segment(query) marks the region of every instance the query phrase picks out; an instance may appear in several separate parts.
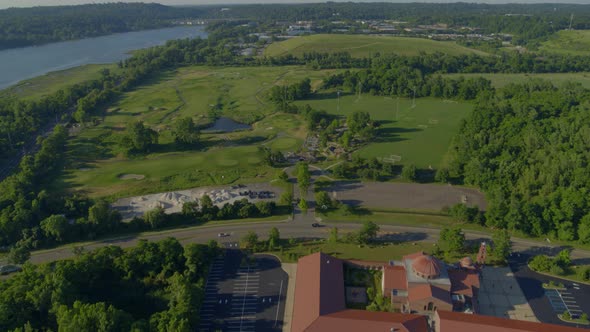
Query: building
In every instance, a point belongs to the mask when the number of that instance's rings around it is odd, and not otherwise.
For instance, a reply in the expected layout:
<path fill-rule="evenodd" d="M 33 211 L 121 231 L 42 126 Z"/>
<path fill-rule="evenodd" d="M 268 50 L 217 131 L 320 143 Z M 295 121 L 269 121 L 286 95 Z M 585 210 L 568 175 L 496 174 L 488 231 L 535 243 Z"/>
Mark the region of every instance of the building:
<path fill-rule="evenodd" d="M 470 258 L 465 258 L 455 266 L 449 266 L 435 257 L 420 252 L 402 257 L 402 261 L 392 261 L 383 267 L 382 289 L 384 295 L 390 298 L 394 307 L 404 313 L 431 314 L 437 310 L 473 312 L 477 310 L 477 293 L 479 289 L 479 272 L 474 267 Z"/>
<path fill-rule="evenodd" d="M 439 311 L 435 313 L 432 323 L 434 332 L 470 332 L 474 331 L 481 332 L 569 332 L 580 332 L 585 330 L 577 328 L 551 324 L 514 320 L 496 317 L 479 315 L 471 315 L 454 312 Z"/>
<path fill-rule="evenodd" d="M 476 299 L 479 283 L 479 275 L 471 260 L 467 258 L 462 259 L 456 266 L 449 266 L 433 257 L 420 252 L 403 257 L 402 261 L 390 263 L 342 260 L 322 253 L 316 253 L 300 258 L 298 262 L 291 328 L 291 332 L 322 332 L 326 331 L 351 332 L 363 331 L 370 332 L 473 332 L 578 332 L 580 329 L 548 324 L 514 320 L 452 311 L 457 308 L 456 298 L 460 295 L 466 298 Z M 364 310 L 348 309 L 346 303 L 344 271 L 351 267 L 355 269 L 361 268 L 382 273 L 383 294 L 390 294 L 392 302 L 406 307 L 405 313 L 383 312 L 372 312 Z"/>
<path fill-rule="evenodd" d="M 298 262 L 291 332 L 337 331 L 342 332 L 352 331 L 415 332 L 429 332 L 426 316 L 396 313 L 372 312 L 361 310 L 347 309 L 345 304 L 343 267 L 344 261 L 322 253 L 317 253 L 300 258 Z"/>

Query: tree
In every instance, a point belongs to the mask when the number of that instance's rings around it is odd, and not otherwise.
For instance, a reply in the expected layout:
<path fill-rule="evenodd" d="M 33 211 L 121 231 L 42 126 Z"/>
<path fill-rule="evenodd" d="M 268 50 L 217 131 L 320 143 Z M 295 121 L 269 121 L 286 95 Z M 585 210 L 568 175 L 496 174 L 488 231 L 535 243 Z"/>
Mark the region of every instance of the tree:
<path fill-rule="evenodd" d="M 53 239 L 58 242 L 60 242 L 68 237 L 69 224 L 66 218 L 62 215 L 53 215 L 41 221 L 40 226 L 43 231 L 44 235 L 49 238 Z"/>
<path fill-rule="evenodd" d="M 311 179 L 311 175 L 309 170 L 309 166 L 308 164 L 303 162 L 299 162 L 297 165 L 297 177 L 298 185 L 302 194 L 306 192 L 309 187 Z"/>
<path fill-rule="evenodd" d="M 31 255 L 30 253 L 30 249 L 25 246 L 25 245 L 18 243 L 10 249 L 7 256 L 7 260 L 9 263 L 16 264 L 23 264 L 27 261 L 28 261 Z"/>
<path fill-rule="evenodd" d="M 324 210 L 332 208 L 332 201 L 328 193 L 324 191 L 320 191 L 315 194 L 316 206 L 323 210 Z"/>
<path fill-rule="evenodd" d="M 408 181 L 415 181 L 417 177 L 417 171 L 416 166 L 412 164 L 408 164 L 403 167 L 401 177 L 402 175 L 402 178 Z"/>
<path fill-rule="evenodd" d="M 144 219 L 147 224 L 153 229 L 159 228 L 160 227 L 164 224 L 166 217 L 165 211 L 161 206 L 157 206 L 157 207 L 149 211 L 144 214 Z"/>
<path fill-rule="evenodd" d="M 269 250 L 273 250 L 272 249 L 277 247 L 277 246 L 280 242 L 280 235 L 279 231 L 276 227 L 272 227 L 269 232 L 268 239 L 268 244 Z"/>
<path fill-rule="evenodd" d="M 191 201 L 187 202 L 184 202 L 182 206 L 182 214 L 185 216 L 195 216 L 198 214 L 199 210 L 199 205 L 198 201 Z"/>
<path fill-rule="evenodd" d="M 201 210 L 203 213 L 203 214 L 207 213 L 212 209 L 214 205 L 212 200 L 209 195 L 205 194 L 200 198 L 200 202 Z"/>
<path fill-rule="evenodd" d="M 573 223 L 570 221 L 567 221 L 560 223 L 558 229 L 558 239 L 564 241 L 573 241 L 575 237 L 576 232 Z"/>
<path fill-rule="evenodd" d="M 446 253 L 459 253 L 463 251 L 465 239 L 465 235 L 459 227 L 448 228 L 446 227 L 440 230 L 440 237 L 438 243 L 439 247 Z"/>
<path fill-rule="evenodd" d="M 361 244 L 366 244 L 373 240 L 376 236 L 380 228 L 378 225 L 371 221 L 364 221 L 362 226 L 360 230 L 358 232 L 358 242 Z"/>
<path fill-rule="evenodd" d="M 370 116 L 368 112 L 356 111 L 348 116 L 346 121 L 349 129 L 352 134 L 357 134 L 361 132 L 365 128 L 370 125 L 372 126 Z"/>
<path fill-rule="evenodd" d="M 258 235 L 253 231 L 248 231 L 248 232 L 242 239 L 242 244 L 243 242 L 245 248 L 248 249 L 255 251 L 256 247 L 258 243 Z"/>
<path fill-rule="evenodd" d="M 291 191 L 286 191 L 282 193 L 279 202 L 279 204 L 284 205 L 291 206 L 291 205 L 293 202 L 293 195 Z"/>
<path fill-rule="evenodd" d="M 71 308 L 65 305 L 60 305 L 57 310 L 56 317 L 58 328 L 60 332 L 96 331 L 100 332 L 129 330 L 130 323 L 133 318 L 128 314 L 115 308 L 111 305 L 107 305 L 103 302 L 91 304 L 75 301 Z"/>
<path fill-rule="evenodd" d="M 132 124 L 128 127 L 127 131 L 121 142 L 123 147 L 127 148 L 129 152 L 137 152 L 144 153 L 148 151 L 152 145 L 157 144 L 158 140 L 158 133 L 155 131 L 145 126 L 142 121 L 137 121 Z"/>
<path fill-rule="evenodd" d="M 581 220 L 578 226 L 578 238 L 581 243 L 585 244 L 590 243 L 590 214 L 586 214 Z"/>
<path fill-rule="evenodd" d="M 328 240 L 329 243 L 336 243 L 339 241 L 338 228 L 336 227 L 332 227 L 334 228 L 331 228 Z"/>
<path fill-rule="evenodd" d="M 305 199 L 303 198 L 301 198 L 298 205 L 301 210 L 305 212 L 308 210 L 308 205 Z"/>
<path fill-rule="evenodd" d="M 89 210 L 88 215 L 88 223 L 94 227 L 97 232 L 102 233 L 115 229 L 118 225 L 121 220 L 121 215 L 117 212 L 119 211 L 111 210 L 109 205 L 106 201 L 101 199 L 97 201 Z"/>
<path fill-rule="evenodd" d="M 449 170 L 446 168 L 441 168 L 439 169 L 438 169 L 435 175 L 435 181 L 438 182 L 442 183 L 446 183 L 449 181 L 450 177 Z"/>
<path fill-rule="evenodd" d="M 493 233 L 492 240 L 494 246 L 492 252 L 493 256 L 500 261 L 505 261 L 509 255 L 511 251 L 510 234 L 507 230 L 498 230 Z"/>
<path fill-rule="evenodd" d="M 178 118 L 175 122 L 174 127 L 172 132 L 175 142 L 181 145 L 186 146 L 193 146 L 199 143 L 200 132 L 198 128 L 191 117 Z"/>
<path fill-rule="evenodd" d="M 571 262 L 570 251 L 569 249 L 562 249 L 555 258 L 554 261 L 555 264 L 565 269 L 571 266 Z"/>
<path fill-rule="evenodd" d="M 531 260 L 530 260 L 528 264 L 531 269 L 535 271 L 542 272 L 548 272 L 550 269 L 554 264 L 553 262 L 550 258 L 545 255 L 537 255 Z"/>
<path fill-rule="evenodd" d="M 260 201 L 255 204 L 255 205 L 259 213 L 259 215 L 264 217 L 272 215 L 273 210 L 275 207 L 275 202 L 270 202 Z"/>

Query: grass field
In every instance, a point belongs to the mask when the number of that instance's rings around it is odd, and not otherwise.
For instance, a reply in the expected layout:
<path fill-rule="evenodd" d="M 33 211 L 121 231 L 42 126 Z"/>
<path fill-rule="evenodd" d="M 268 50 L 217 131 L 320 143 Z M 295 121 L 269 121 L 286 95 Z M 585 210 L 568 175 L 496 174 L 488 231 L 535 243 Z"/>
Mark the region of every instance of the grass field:
<path fill-rule="evenodd" d="M 431 167 L 436 168 L 442 164 L 452 138 L 457 132 L 460 120 L 466 117 L 472 109 L 472 104 L 429 98 L 416 99 L 416 107 L 412 109 L 412 100 L 403 98 L 399 99 L 399 111 L 397 111 L 397 99 L 379 96 L 364 95 L 359 99 L 352 95 L 340 96 L 340 115 L 344 117 L 355 111 L 366 111 L 370 113 L 372 119 L 380 121 L 381 125 L 377 132 L 377 141 L 361 148 L 356 153 L 365 158 L 375 157 L 379 158 L 394 155 L 401 157 L 400 164 L 412 163 L 421 168 Z M 332 114 L 337 114 L 337 99 L 333 96 L 313 100 L 301 101 L 300 104 L 309 104 L 315 108 L 324 110 Z"/>
<path fill-rule="evenodd" d="M 548 40 L 541 45 L 540 50 L 550 53 L 568 54 L 577 55 L 590 55 L 590 30 L 563 30 L 559 31 Z"/>
<path fill-rule="evenodd" d="M 534 79 L 542 79 L 550 81 L 556 86 L 560 86 L 566 82 L 571 81 L 571 82 L 580 83 L 586 88 L 590 88 L 590 73 L 548 73 L 544 74 L 449 74 L 444 76 L 457 77 L 462 76 L 466 78 L 483 77 L 490 80 L 495 88 L 501 88 L 511 83 L 522 83 Z"/>
<path fill-rule="evenodd" d="M 392 53 L 403 55 L 417 55 L 421 52 L 429 53 L 440 52 L 454 55 L 475 53 L 484 55 L 486 53 L 459 45 L 453 42 L 444 42 L 418 38 L 361 35 L 321 34 L 294 38 L 285 41 L 273 43 L 265 50 L 264 55 L 269 56 L 278 56 L 287 54 L 302 55 L 303 53 L 312 51 L 324 53 L 341 52 L 345 51 L 350 53 L 354 57 L 365 57 L 378 52 L 383 54 Z"/>
<path fill-rule="evenodd" d="M 261 144 L 284 152 L 297 150 L 307 134 L 299 115 L 274 113 L 274 106 L 266 101 L 265 94 L 273 85 L 298 81 L 309 76 L 315 83 L 335 71 L 308 71 L 303 67 L 245 68 L 222 68 L 190 67 L 174 72 L 169 72 L 133 91 L 129 92 L 108 108 L 99 125 L 83 129 L 69 144 L 69 166 L 64 177 L 55 182 L 56 188 L 66 188 L 83 191 L 92 197 L 103 196 L 120 197 L 210 185 L 267 181 L 275 175 L 275 171 L 262 163 L 262 154 L 257 150 Z M 252 124 L 252 130 L 229 133 L 203 133 L 201 137 L 202 143 L 198 150 L 180 151 L 173 141 L 170 128 L 179 116 L 189 116 L 202 125 L 210 123 L 212 105 L 216 105 L 215 115 L 228 117 L 238 121 Z M 138 120 L 160 132 L 159 143 L 151 154 L 135 158 L 125 158 L 117 144 L 129 123 Z M 144 176 L 141 180 L 124 180 L 119 177 L 126 174 Z"/>
<path fill-rule="evenodd" d="M 61 71 L 52 72 L 45 75 L 23 81 L 15 85 L 4 90 L 0 91 L 0 97 L 5 94 L 14 95 L 21 98 L 30 99 L 38 99 L 42 97 L 56 92 L 61 89 L 86 81 L 96 79 L 100 77 L 100 72 L 104 67 L 113 70 L 117 69 L 115 64 L 103 64 L 101 65 L 85 65 Z"/>

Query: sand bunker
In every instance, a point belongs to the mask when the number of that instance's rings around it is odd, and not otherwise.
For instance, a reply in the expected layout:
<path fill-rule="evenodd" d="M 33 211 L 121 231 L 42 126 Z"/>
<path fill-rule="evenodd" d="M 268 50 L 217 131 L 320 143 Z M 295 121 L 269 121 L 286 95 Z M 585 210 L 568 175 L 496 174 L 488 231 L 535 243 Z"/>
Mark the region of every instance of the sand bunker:
<path fill-rule="evenodd" d="M 141 180 L 145 178 L 145 176 L 140 174 L 124 174 L 119 176 L 119 179 L 124 180 Z"/>

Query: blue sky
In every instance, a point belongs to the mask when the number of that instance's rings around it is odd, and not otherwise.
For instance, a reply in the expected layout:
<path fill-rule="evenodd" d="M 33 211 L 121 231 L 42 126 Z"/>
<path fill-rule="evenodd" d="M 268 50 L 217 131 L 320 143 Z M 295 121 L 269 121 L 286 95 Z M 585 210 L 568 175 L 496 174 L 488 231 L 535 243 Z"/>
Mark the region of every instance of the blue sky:
<path fill-rule="evenodd" d="M 142 0 L 121 0 L 124 2 L 156 2 L 169 5 L 192 4 L 209 4 L 232 3 L 292 3 L 315 2 L 322 2 L 324 1 L 310 0 L 224 0 L 219 1 L 211 0 L 162 0 L 158 1 Z M 56 5 L 69 5 L 87 3 L 109 2 L 107 1 L 70 0 L 0 0 L 0 8 L 15 7 L 45 6 Z M 590 0 L 505 0 L 471 0 L 465 2 L 498 3 L 505 3 L 509 2 L 524 3 L 540 3 L 544 2 L 557 3 L 577 3 L 590 4 Z M 427 1 L 421 0 L 399 0 L 394 2 L 454 2 L 459 0 L 431 0 Z M 375 1 L 389 1 L 387 0 L 372 0 Z M 113 2 L 114 0 L 109 1 Z"/>

